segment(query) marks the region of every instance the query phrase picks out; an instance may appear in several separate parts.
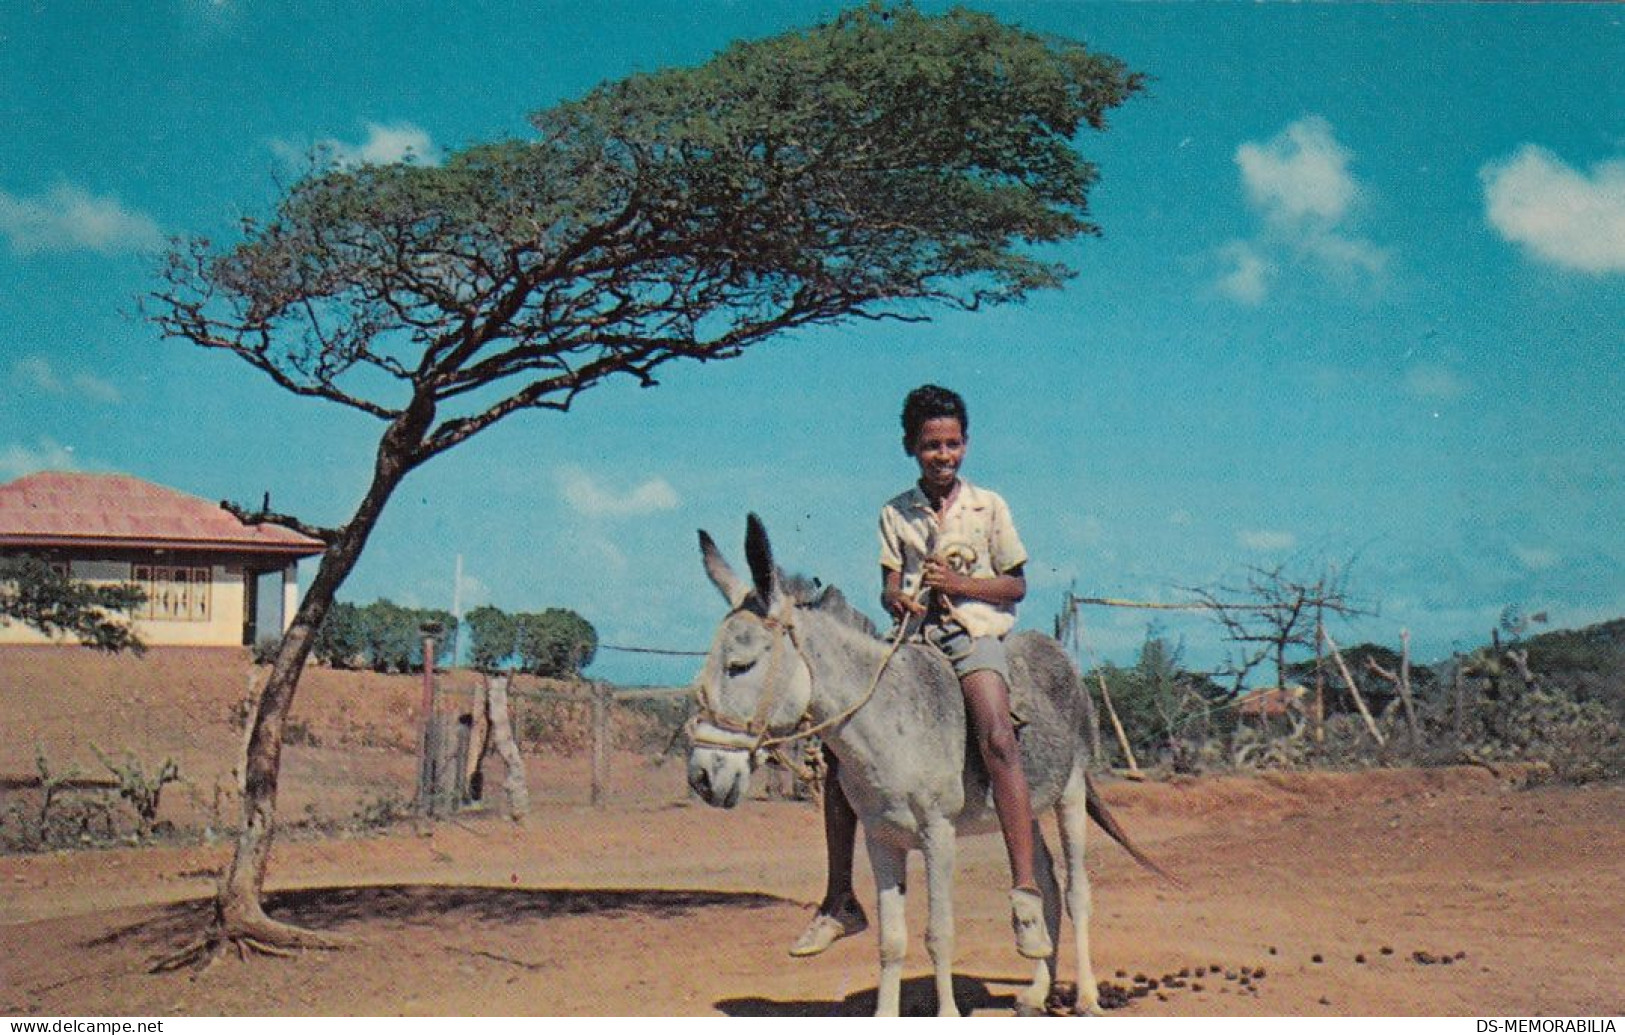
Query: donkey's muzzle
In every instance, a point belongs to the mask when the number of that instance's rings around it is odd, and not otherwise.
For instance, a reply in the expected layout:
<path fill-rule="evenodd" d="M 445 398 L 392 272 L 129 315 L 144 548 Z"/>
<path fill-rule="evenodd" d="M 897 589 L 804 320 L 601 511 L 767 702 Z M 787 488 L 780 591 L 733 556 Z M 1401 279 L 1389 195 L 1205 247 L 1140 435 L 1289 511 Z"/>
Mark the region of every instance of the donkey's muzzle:
<path fill-rule="evenodd" d="M 722 808 L 732 808 L 742 800 L 748 790 L 750 778 L 749 755 L 742 751 L 697 747 L 690 752 L 688 771 L 688 782 L 691 789 L 708 804 Z"/>

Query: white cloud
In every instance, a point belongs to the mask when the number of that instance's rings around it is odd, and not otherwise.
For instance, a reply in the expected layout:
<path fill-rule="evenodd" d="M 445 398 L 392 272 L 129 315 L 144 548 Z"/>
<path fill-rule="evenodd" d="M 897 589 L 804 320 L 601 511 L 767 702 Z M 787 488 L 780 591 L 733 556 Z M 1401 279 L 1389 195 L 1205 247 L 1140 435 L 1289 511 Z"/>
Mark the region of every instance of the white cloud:
<path fill-rule="evenodd" d="M 24 197 L 0 191 L 0 231 L 15 252 L 22 254 L 84 250 L 107 254 L 155 249 L 163 244 L 163 235 L 155 221 L 145 214 L 127 209 L 114 198 L 93 196 L 79 187 L 63 183 L 42 196 Z"/>
<path fill-rule="evenodd" d="M 1347 166 L 1351 155 L 1334 137 L 1330 123 L 1320 116 L 1311 116 L 1293 123 L 1265 143 L 1247 142 L 1239 146 L 1235 157 L 1249 200 L 1269 218 L 1286 222 L 1317 220 L 1333 224 L 1344 219 L 1359 189 Z"/>
<path fill-rule="evenodd" d="M 1234 241 L 1222 248 L 1220 258 L 1228 268 L 1228 272 L 1221 276 L 1217 285 L 1220 291 L 1237 301 L 1250 305 L 1257 305 L 1267 296 L 1268 282 L 1272 267 L 1257 247 L 1245 241 Z"/>
<path fill-rule="evenodd" d="M 1429 363 L 1418 363 L 1405 370 L 1402 386 L 1405 392 L 1413 397 L 1426 400 L 1457 400 L 1466 393 L 1467 386 L 1455 372 L 1445 367 Z"/>
<path fill-rule="evenodd" d="M 1513 545 L 1512 550 L 1515 557 L 1522 566 L 1531 571 L 1544 571 L 1555 567 L 1563 560 L 1558 552 L 1550 548 Z"/>
<path fill-rule="evenodd" d="M 0 476 L 10 479 L 45 470 L 75 470 L 80 469 L 71 447 L 66 447 L 47 437 L 41 437 L 36 446 L 13 444 L 0 449 Z"/>
<path fill-rule="evenodd" d="M 116 403 L 122 398 L 115 384 L 82 371 L 67 375 L 59 374 L 47 356 L 32 355 L 18 360 L 13 366 L 14 377 L 21 383 L 53 395 L 76 395 L 93 402 Z"/>
<path fill-rule="evenodd" d="M 405 163 L 433 166 L 440 163 L 440 153 L 425 130 L 405 122 L 392 124 L 366 123 L 366 138 L 358 144 L 331 138 L 316 140 L 313 150 L 321 165 L 341 168 L 352 168 L 363 165 L 383 165 Z M 311 148 L 285 140 L 273 140 L 270 145 L 289 165 L 303 168 L 309 157 Z"/>
<path fill-rule="evenodd" d="M 1487 164 L 1480 170 L 1488 223 L 1508 241 L 1522 246 L 1539 259 L 1563 268 L 1596 274 L 1625 272 L 1625 160 L 1597 163 L 1588 174 L 1571 167 L 1552 152 L 1533 144 L 1526 144 L 1508 159 Z"/>
<path fill-rule="evenodd" d="M 1275 530 L 1243 530 L 1237 532 L 1237 541 L 1245 548 L 1258 551 L 1275 552 L 1290 550 L 1296 546 L 1297 540 L 1293 533 Z"/>
<path fill-rule="evenodd" d="M 577 468 L 565 468 L 559 472 L 558 479 L 564 499 L 576 512 L 589 517 L 636 517 L 676 508 L 681 501 L 674 489 L 662 478 L 652 478 L 627 491 L 617 492 L 602 485 L 590 474 Z"/>
<path fill-rule="evenodd" d="M 1243 304 L 1258 305 L 1266 299 L 1276 269 L 1288 258 L 1306 261 L 1325 273 L 1340 278 L 1380 274 L 1387 264 L 1387 252 L 1357 233 L 1354 216 L 1364 189 L 1349 168 L 1353 154 L 1336 140 L 1331 124 L 1321 116 L 1310 116 L 1291 123 L 1269 141 L 1246 141 L 1237 148 L 1235 160 L 1246 197 L 1261 222 L 1254 239 L 1230 242 L 1218 251 L 1223 270 L 1215 284 L 1219 291 Z"/>

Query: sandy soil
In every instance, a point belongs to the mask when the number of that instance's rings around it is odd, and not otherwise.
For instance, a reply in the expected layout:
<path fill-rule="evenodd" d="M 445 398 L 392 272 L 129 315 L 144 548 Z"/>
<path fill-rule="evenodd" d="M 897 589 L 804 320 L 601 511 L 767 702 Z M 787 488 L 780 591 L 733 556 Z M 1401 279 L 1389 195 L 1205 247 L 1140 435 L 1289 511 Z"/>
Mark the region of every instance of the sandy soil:
<path fill-rule="evenodd" d="M 871 1010 L 876 969 L 873 933 L 846 940 L 813 961 L 792 961 L 784 954 L 821 882 L 816 814 L 806 804 L 754 801 L 728 814 L 680 800 L 659 808 L 541 806 L 523 827 L 484 817 L 384 837 L 280 842 L 272 863 L 272 914 L 359 939 L 355 949 L 283 959 L 223 960 L 206 972 L 149 976 L 144 966 L 200 929 L 211 874 L 226 850 L 165 847 L 1 858 L 0 1014 L 253 1014 L 848 1015 Z M 1105 795 L 1131 832 L 1189 886 L 1173 890 L 1100 839 L 1090 867 L 1095 883 L 1094 951 L 1097 976 L 1132 988 L 1135 977 L 1192 976 L 1128 1002 L 1128 1015 L 1266 1015 L 1625 1014 L 1619 935 L 1625 922 L 1625 787 L 1517 790 L 1481 770 L 1208 779 L 1184 786 L 1109 784 Z M 967 841 L 956 902 L 960 913 L 956 996 L 962 1011 L 1008 1013 L 1027 966 L 1014 955 L 1002 909 L 1003 863 L 995 837 Z M 907 1012 L 933 1010 L 928 961 L 916 936 L 904 992 Z M 914 931 L 923 928 L 923 893 L 909 903 Z"/>
<path fill-rule="evenodd" d="M 317 672 L 294 710 L 319 741 L 289 750 L 281 814 L 291 822 L 272 855 L 268 902 L 272 915 L 354 938 L 354 949 L 282 959 L 227 957 L 206 971 L 149 975 L 148 964 L 198 933 L 227 845 L 163 845 L 0 857 L 0 1014 L 73 1015 L 856 1015 L 872 1010 L 877 964 L 872 930 L 806 962 L 785 956 L 823 882 L 819 818 L 810 804 L 756 800 L 724 813 L 687 798 L 679 765 L 617 754 L 607 808 L 588 808 L 585 757 L 531 759 L 532 812 L 522 826 L 485 813 L 371 836 L 334 836 L 322 818 L 343 817 L 370 795 L 410 796 L 413 683 L 396 679 L 357 689 Z M 1139 975 L 1160 985 L 1122 1007 L 1127 1016 L 1625 1014 L 1620 932 L 1625 929 L 1625 786 L 1523 787 L 1514 775 L 1457 769 L 1209 778 L 1175 784 L 1104 781 L 1103 794 L 1135 839 L 1187 884 L 1177 889 L 1140 869 L 1102 835 L 1092 843 L 1096 977 L 1129 988 Z M 176 754 L 193 784 L 166 798 L 165 816 L 188 828 L 208 818 L 211 781 L 227 782 L 236 732 L 227 719 L 245 684 L 239 661 L 191 658 L 181 674 L 150 661 L 110 663 L 85 653 L 5 653 L 0 669 L 0 777 L 28 774 L 35 746 L 92 767 L 85 745 Z M 963 1012 L 1007 1014 L 1030 966 L 1015 956 L 1004 911 L 1005 866 L 997 837 L 968 839 L 961 849 L 956 999 Z M 925 887 L 916 862 L 905 1012 L 935 1011 L 922 935 Z M 867 872 L 860 861 L 859 894 L 872 904 Z"/>

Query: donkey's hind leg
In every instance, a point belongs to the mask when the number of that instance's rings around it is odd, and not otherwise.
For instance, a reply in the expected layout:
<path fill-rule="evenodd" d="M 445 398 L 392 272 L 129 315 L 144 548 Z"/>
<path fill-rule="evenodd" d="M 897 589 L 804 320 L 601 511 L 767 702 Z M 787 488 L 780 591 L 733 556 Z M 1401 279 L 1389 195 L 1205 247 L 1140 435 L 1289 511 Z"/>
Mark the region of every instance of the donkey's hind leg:
<path fill-rule="evenodd" d="M 1097 1015 L 1101 1013 L 1097 983 L 1092 968 L 1089 934 L 1092 905 L 1090 884 L 1085 864 L 1085 845 L 1088 819 L 1087 804 L 1088 791 L 1086 771 L 1080 763 L 1074 770 L 1057 806 L 1057 811 L 1066 870 L 1066 899 L 1075 938 L 1077 975 L 1077 995 L 1075 1013 Z"/>
<path fill-rule="evenodd" d="M 1016 1008 L 1019 1015 L 1034 1016 L 1042 1013 L 1055 978 L 1059 951 L 1059 932 L 1062 908 L 1061 890 L 1057 882 L 1053 857 L 1039 823 L 1035 819 L 1032 836 L 1035 874 L 1043 900 L 1045 924 L 1055 950 L 1048 958 L 1035 962 L 1033 982 L 1017 996 Z"/>

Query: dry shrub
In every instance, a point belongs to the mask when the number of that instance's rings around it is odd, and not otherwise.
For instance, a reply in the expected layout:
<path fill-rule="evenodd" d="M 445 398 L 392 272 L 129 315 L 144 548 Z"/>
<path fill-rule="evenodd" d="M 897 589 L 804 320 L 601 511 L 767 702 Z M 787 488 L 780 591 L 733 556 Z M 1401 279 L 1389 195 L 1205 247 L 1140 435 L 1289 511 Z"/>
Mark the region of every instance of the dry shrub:
<path fill-rule="evenodd" d="M 1473 761 L 1543 763 L 1553 780 L 1566 783 L 1584 783 L 1625 777 L 1625 730 L 1609 708 L 1597 702 L 1577 702 L 1565 695 L 1543 690 L 1532 690 L 1503 705 L 1494 725 L 1498 735 L 1471 745 L 1468 752 Z"/>
<path fill-rule="evenodd" d="M 566 693 L 580 693 L 579 700 L 538 699 L 517 693 L 510 697 L 517 737 L 526 748 L 567 756 L 589 751 L 592 745 L 592 705 L 585 688 L 576 688 L 567 683 L 555 684 Z M 670 741 L 675 727 L 656 710 L 641 706 L 643 702 L 612 702 L 610 710 L 611 744 L 615 749 L 641 753 L 660 753 Z"/>

